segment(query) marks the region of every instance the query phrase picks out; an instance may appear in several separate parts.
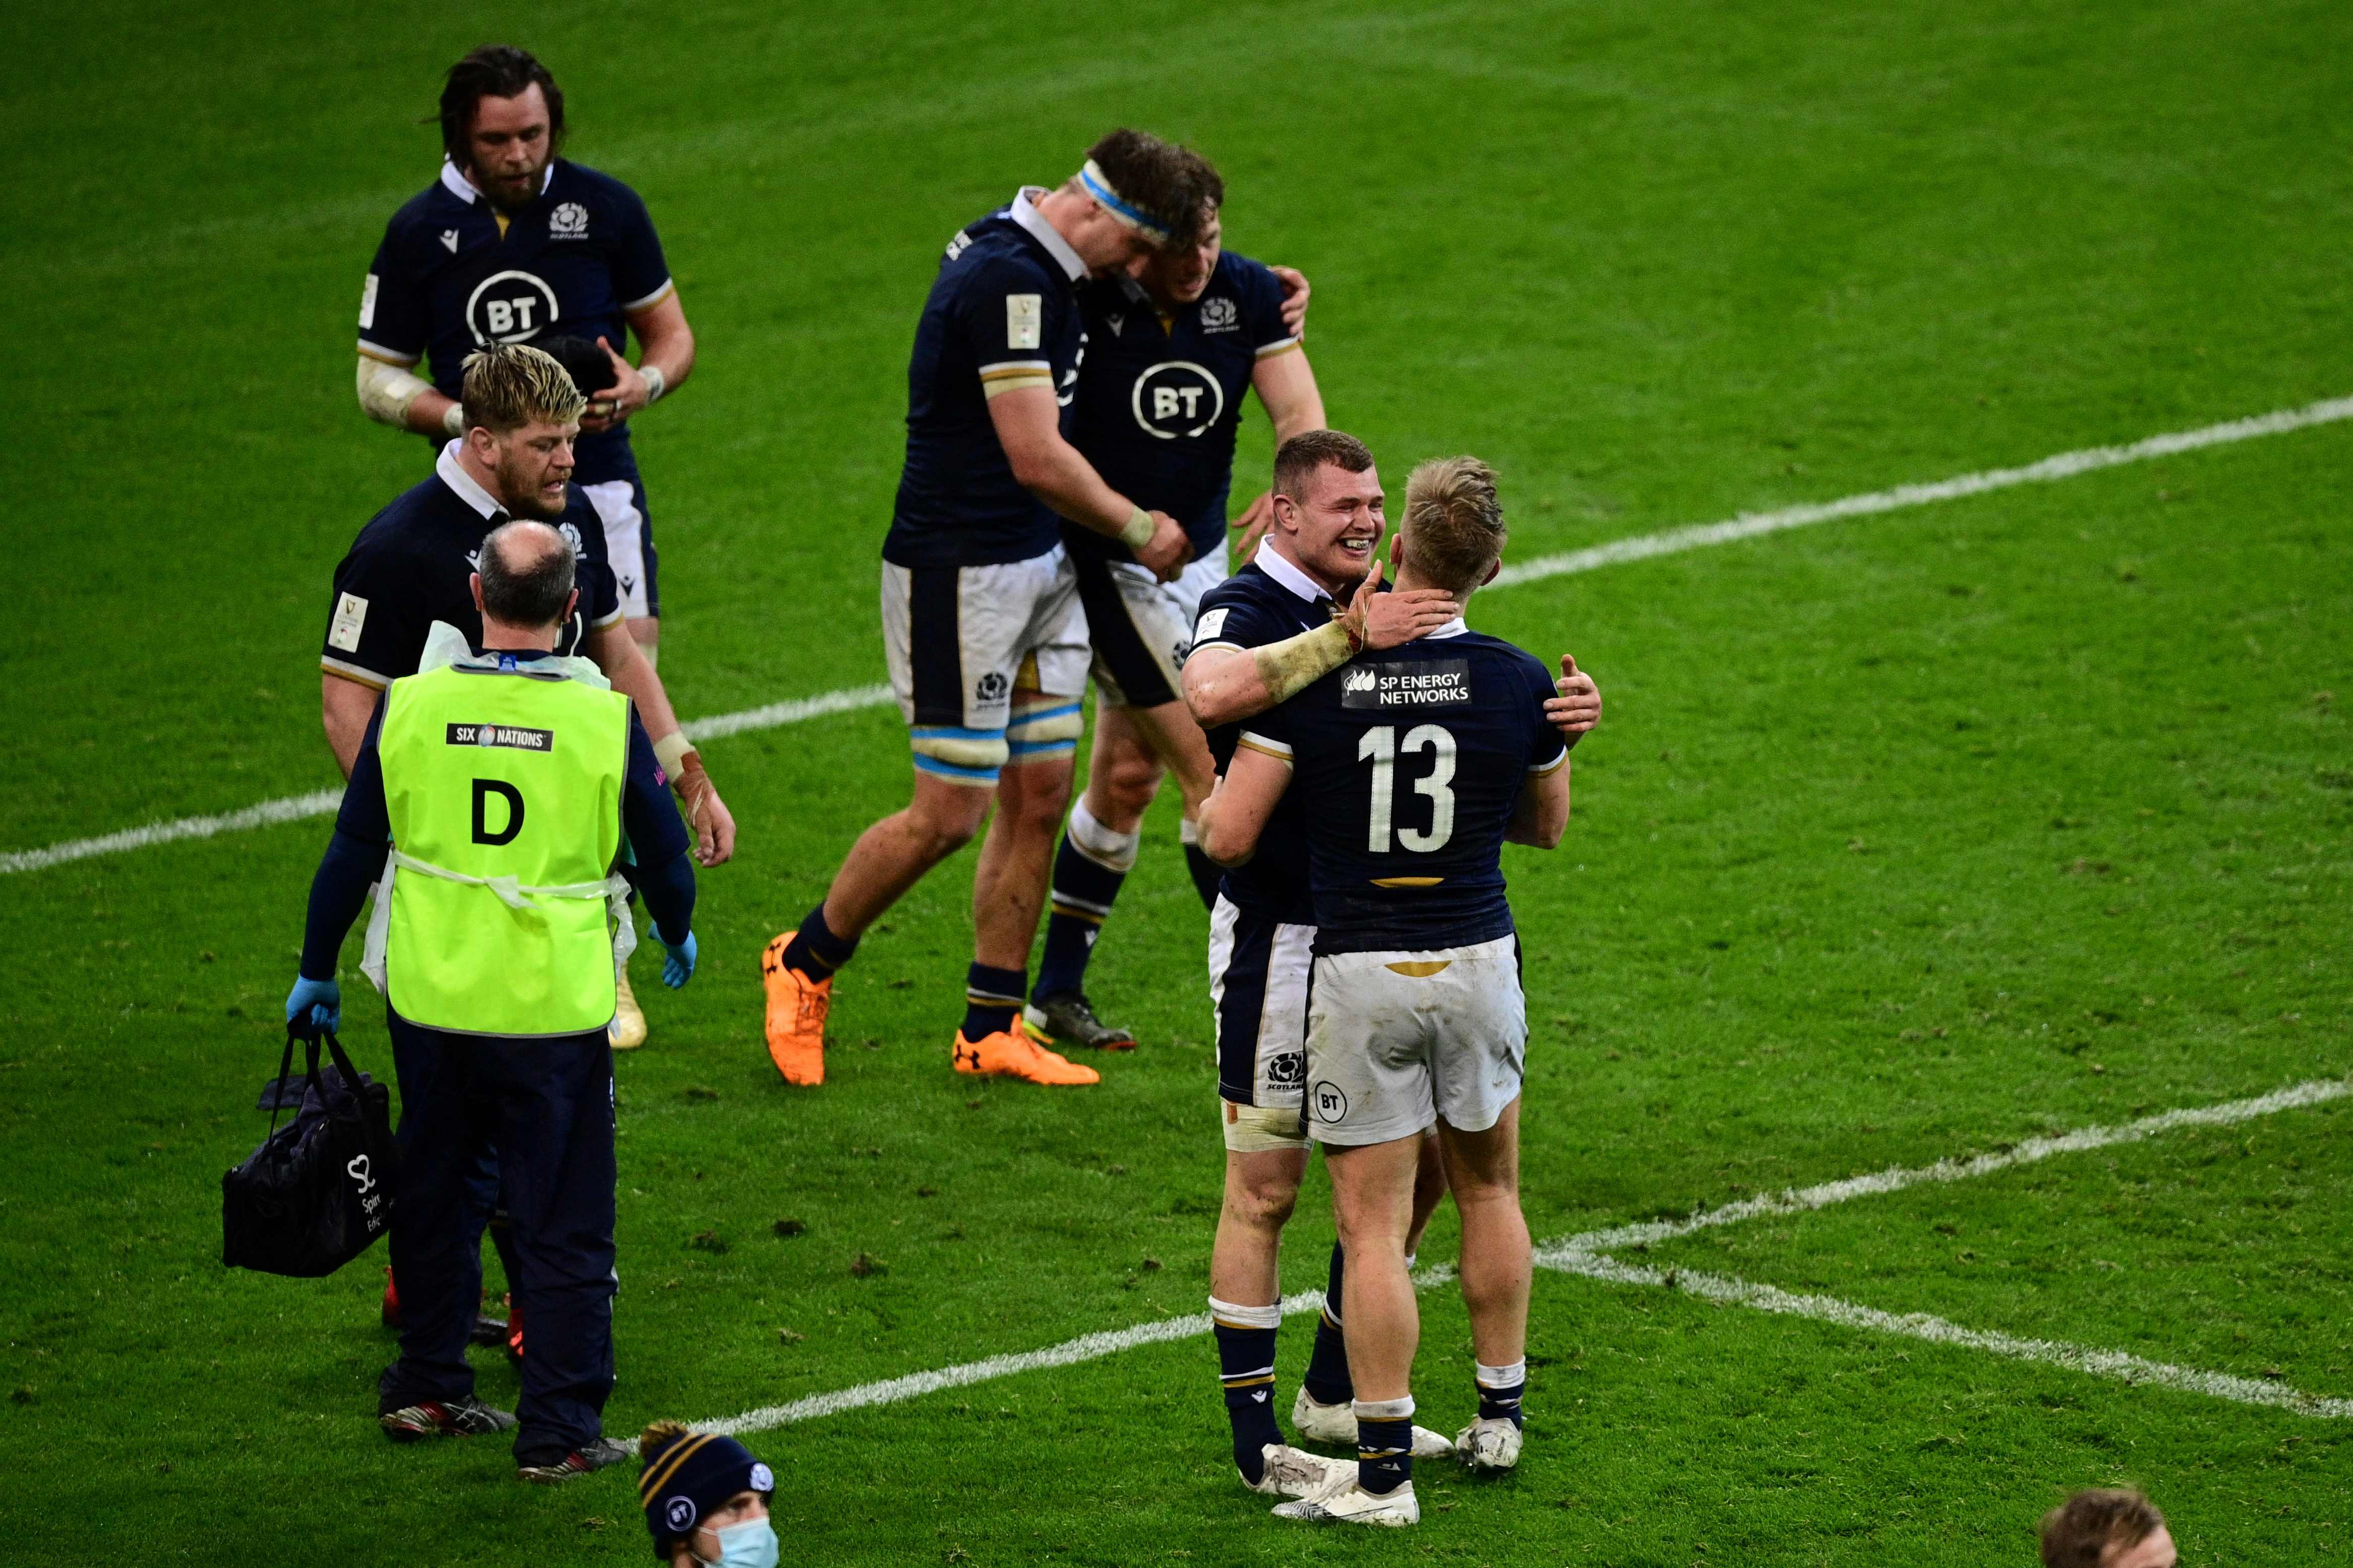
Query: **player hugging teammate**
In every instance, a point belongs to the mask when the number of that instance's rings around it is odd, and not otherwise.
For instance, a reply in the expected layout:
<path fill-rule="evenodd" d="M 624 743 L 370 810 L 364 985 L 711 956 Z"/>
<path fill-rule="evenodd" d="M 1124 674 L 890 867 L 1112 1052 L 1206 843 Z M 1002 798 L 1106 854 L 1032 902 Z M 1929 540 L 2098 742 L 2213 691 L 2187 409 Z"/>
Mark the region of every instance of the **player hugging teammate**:
<path fill-rule="evenodd" d="M 1392 546 L 1398 592 L 1452 614 L 1416 639 L 1351 659 L 1363 642 L 1361 616 L 1334 622 L 1307 685 L 1243 724 L 1231 762 L 1202 815 L 1202 844 L 1221 865 L 1248 867 L 1287 799 L 1306 838 L 1314 931 L 1303 1077 L 1307 1130 L 1324 1147 L 1347 1268 L 1343 1307 L 1359 1456 L 1304 1498 L 1276 1508 L 1279 1517 L 1398 1526 L 1417 1521 L 1410 1375 L 1419 1329 L 1407 1256 L 1424 1132 L 1433 1128 L 1463 1224 L 1460 1271 L 1472 1330 L 1479 1414 L 1455 1439 L 1455 1453 L 1473 1469 L 1508 1469 L 1518 1460 L 1531 1253 L 1517 1190 L 1517 1127 L 1526 1031 L 1518 947 L 1500 864 L 1504 842 L 1555 847 L 1570 815 L 1568 749 L 1599 718 L 1599 696 L 1566 658 L 1560 681 L 1524 651 L 1466 627 L 1460 607 L 1498 571 L 1506 532 L 1491 470 L 1473 458 L 1425 462 L 1409 479 L 1405 521 Z M 1269 686 L 1296 682 L 1281 652 L 1262 647 L 1257 661 Z"/>

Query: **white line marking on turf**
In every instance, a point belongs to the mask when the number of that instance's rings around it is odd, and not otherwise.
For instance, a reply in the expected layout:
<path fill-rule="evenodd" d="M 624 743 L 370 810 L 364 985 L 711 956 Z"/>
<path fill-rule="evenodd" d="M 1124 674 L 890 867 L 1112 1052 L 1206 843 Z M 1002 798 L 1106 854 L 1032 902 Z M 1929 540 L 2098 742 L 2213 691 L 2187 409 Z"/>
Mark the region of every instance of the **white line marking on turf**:
<path fill-rule="evenodd" d="M 1134 1348 L 1206 1335 L 1212 1331 L 1211 1318 L 1205 1313 L 1167 1319 L 1096 1333 L 1035 1351 L 1001 1355 L 946 1368 L 860 1385 L 754 1410 L 695 1428 L 736 1436 L 867 1407 L 906 1401 L 940 1391 L 1031 1371 L 1070 1365 L 1110 1356 Z M 1285 1298 L 1282 1304 L 1285 1316 L 1318 1310 L 1324 1301 L 1321 1290 Z"/>
<path fill-rule="evenodd" d="M 2165 1112 L 2114 1127 L 2092 1126 L 2062 1135 L 2027 1140 L 2001 1152 L 1913 1168 L 1897 1168 L 1695 1213 L 1687 1218 L 1590 1232 L 1535 1249 L 1537 1267 L 1611 1283 L 1666 1289 L 1757 1310 L 2065 1368 L 2084 1373 L 2327 1418 L 2353 1418 L 2353 1400 L 2312 1394 L 2282 1384 L 2154 1362 L 2122 1352 L 1968 1329 L 1926 1313 L 1894 1314 L 1827 1297 L 1794 1294 L 1771 1287 L 1705 1273 L 1630 1265 L 1600 1255 L 1597 1247 L 1647 1245 L 1765 1215 L 1799 1213 L 1928 1182 L 1962 1180 L 2066 1153 L 2134 1142 L 2183 1127 L 2228 1125 L 2353 1095 L 2353 1083 L 2315 1079 L 2248 1099 Z M 1089 1335 L 1040 1350 L 1006 1354 L 755 1409 L 696 1428 L 737 1436 L 920 1396 L 1001 1377 L 1097 1360 L 1134 1348 L 1197 1337 L 1210 1332 L 1209 1316 L 1197 1313 Z M 1324 1293 L 1313 1290 L 1283 1298 L 1285 1317 L 1319 1310 Z M 1415 1273 L 1416 1286 L 1427 1289 L 1452 1280 L 1455 1270 L 1440 1264 Z"/>
<path fill-rule="evenodd" d="M 165 821 L 96 837 L 64 842 L 42 849 L 0 853 L 0 874 L 37 870 L 79 859 L 186 839 L 208 837 L 221 833 L 251 829 L 335 812 L 343 792 L 338 788 L 267 801 L 232 813 Z"/>
<path fill-rule="evenodd" d="M 1770 1313 L 1800 1317 L 1846 1327 L 2047 1364 L 2135 1384 L 2147 1384 L 2251 1405 L 2273 1406 L 2319 1418 L 2353 1418 L 2353 1400 L 2311 1394 L 2277 1383 L 2158 1363 L 2122 1352 L 1968 1329 L 1926 1313 L 1894 1314 L 1824 1296 L 1793 1294 L 1773 1287 L 1700 1272 L 1644 1268 L 1590 1254 L 1567 1255 L 1553 1247 L 1542 1261 L 1545 1268 L 1614 1283 L 1662 1288 Z"/>
<path fill-rule="evenodd" d="M 1687 526 L 1505 566 L 1491 586 L 1501 587 L 1756 537 L 1841 519 L 1881 513 L 1982 494 L 2026 484 L 2053 482 L 2093 471 L 2353 418 L 2353 398 L 2338 398 L 2189 431 L 2156 436 L 2126 446 L 2089 448 L 2056 455 L 2026 466 L 1965 475 L 1936 482 L 1907 485 L 1823 503 L 1806 504 L 1736 517 L 1722 522 Z"/>
<path fill-rule="evenodd" d="M 2209 1106 L 2171 1110 L 2114 1127 L 2091 1126 L 2056 1136 L 2031 1138 L 1995 1152 L 1913 1168 L 1894 1168 L 1811 1187 L 1760 1195 L 1673 1220 L 1644 1222 L 1577 1236 L 1540 1250 L 1536 1261 L 1548 1268 L 1552 1255 L 1562 1258 L 1662 1244 L 1711 1227 L 1735 1224 L 1763 1215 L 1804 1213 L 1858 1197 L 1894 1192 L 1917 1184 L 1972 1178 L 2052 1157 L 2134 1142 L 2184 1127 L 2225 1125 L 2353 1095 L 2353 1083 L 2323 1079 L 2304 1082 L 2256 1097 Z"/>
<path fill-rule="evenodd" d="M 1505 568 L 1492 586 L 1499 588 L 1736 541 L 1844 518 L 1875 514 L 1971 496 L 2024 484 L 2052 482 L 2102 469 L 2353 418 L 2353 396 L 2151 437 L 2122 447 L 2094 447 L 2060 454 L 2024 467 L 1999 469 L 1734 518 L 1714 524 L 1692 525 L 1533 560 Z M 0 852 L 0 875 L 33 871 L 96 856 L 331 814 L 340 795 L 335 790 L 264 802 L 239 812 L 162 822 L 99 837 L 66 841 L 39 849 Z M 891 692 L 880 685 L 844 689 L 695 721 L 684 726 L 691 739 L 709 740 L 888 703 Z"/>

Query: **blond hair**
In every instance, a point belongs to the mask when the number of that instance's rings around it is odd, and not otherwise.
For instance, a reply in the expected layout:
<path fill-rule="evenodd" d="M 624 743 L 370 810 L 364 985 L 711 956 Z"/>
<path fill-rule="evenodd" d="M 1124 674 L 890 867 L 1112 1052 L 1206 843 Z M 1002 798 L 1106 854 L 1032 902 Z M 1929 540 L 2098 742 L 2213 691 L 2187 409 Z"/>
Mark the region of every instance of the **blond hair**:
<path fill-rule="evenodd" d="M 465 358 L 461 394 L 466 426 L 501 435 L 534 422 L 562 425 L 578 420 L 587 402 L 561 362 L 545 352 L 519 342 L 491 346 Z"/>
<path fill-rule="evenodd" d="M 1482 584 L 1508 539 L 1492 468 L 1472 456 L 1426 460 L 1415 468 L 1409 478 L 1402 527 L 1406 559 L 1419 577 L 1445 591 L 1462 595 Z"/>

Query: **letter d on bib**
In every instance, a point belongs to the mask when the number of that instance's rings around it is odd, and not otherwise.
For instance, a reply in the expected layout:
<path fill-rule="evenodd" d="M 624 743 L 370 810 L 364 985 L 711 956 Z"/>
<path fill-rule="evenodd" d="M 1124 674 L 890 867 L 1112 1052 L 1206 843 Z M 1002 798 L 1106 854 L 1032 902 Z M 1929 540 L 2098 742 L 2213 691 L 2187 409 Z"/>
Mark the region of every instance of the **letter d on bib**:
<path fill-rule="evenodd" d="M 524 802 L 518 789 L 504 781 L 477 778 L 472 781 L 472 837 L 475 843 L 491 846 L 503 846 L 514 840 L 523 824 L 525 814 Z M 488 826 L 487 801 L 494 794 L 504 798 L 508 809 L 505 826 L 494 834 Z"/>

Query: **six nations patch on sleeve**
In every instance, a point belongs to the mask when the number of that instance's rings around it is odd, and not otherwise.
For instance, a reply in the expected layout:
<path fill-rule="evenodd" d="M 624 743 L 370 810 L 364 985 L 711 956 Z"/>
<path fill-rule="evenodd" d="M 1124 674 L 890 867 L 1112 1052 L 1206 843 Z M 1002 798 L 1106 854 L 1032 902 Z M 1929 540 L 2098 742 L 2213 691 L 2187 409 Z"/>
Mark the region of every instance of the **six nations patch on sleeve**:
<path fill-rule="evenodd" d="M 1342 675 L 1342 706 L 1347 710 L 1417 711 L 1470 706 L 1472 700 L 1468 659 L 1459 658 L 1390 664 L 1352 664 Z"/>
<path fill-rule="evenodd" d="M 540 752 L 552 752 L 554 735 L 550 730 L 485 724 L 449 723 L 447 727 L 446 744 L 456 746 L 511 748 Z"/>

